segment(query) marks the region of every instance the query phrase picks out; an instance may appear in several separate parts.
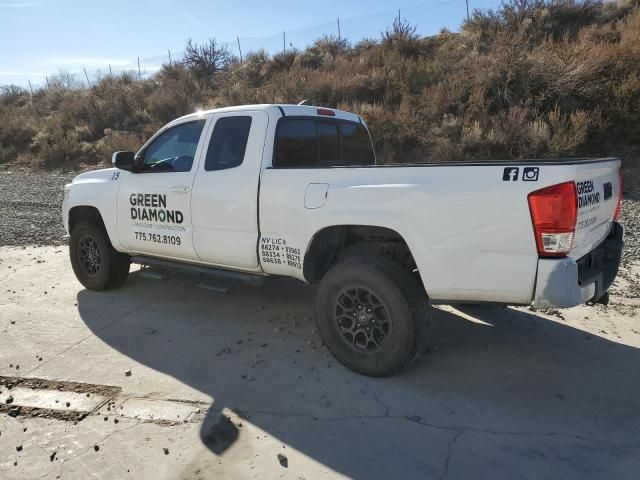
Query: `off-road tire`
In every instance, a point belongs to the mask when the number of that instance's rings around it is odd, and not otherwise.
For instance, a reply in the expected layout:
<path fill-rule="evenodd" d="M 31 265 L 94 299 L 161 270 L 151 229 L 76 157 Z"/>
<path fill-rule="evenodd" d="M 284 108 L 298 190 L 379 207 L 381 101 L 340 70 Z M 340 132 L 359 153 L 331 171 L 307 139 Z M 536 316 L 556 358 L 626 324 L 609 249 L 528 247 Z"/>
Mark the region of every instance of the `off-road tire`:
<path fill-rule="evenodd" d="M 112 289 L 121 286 L 127 278 L 130 266 L 130 257 L 117 251 L 113 247 L 103 226 L 88 222 L 82 222 L 75 226 L 70 234 L 69 251 L 72 267 L 77 278 L 85 288 L 96 291 Z M 99 255 L 99 266 L 95 267 L 96 271 L 90 274 L 91 267 L 87 267 L 87 263 L 82 261 L 84 254 L 86 258 L 86 243 L 93 246 Z"/>
<path fill-rule="evenodd" d="M 391 375 L 403 369 L 413 362 L 425 348 L 429 331 L 430 315 L 430 305 L 425 291 L 411 271 L 390 259 L 377 256 L 363 255 L 344 259 L 336 263 L 322 279 L 317 292 L 315 310 L 317 326 L 325 344 L 338 361 L 351 370 L 368 376 L 379 377 Z M 385 304 L 391 319 L 391 332 L 376 352 L 360 351 L 346 340 L 340 330 L 335 315 L 341 293 L 349 290 L 353 287 L 361 287 L 371 292 Z"/>

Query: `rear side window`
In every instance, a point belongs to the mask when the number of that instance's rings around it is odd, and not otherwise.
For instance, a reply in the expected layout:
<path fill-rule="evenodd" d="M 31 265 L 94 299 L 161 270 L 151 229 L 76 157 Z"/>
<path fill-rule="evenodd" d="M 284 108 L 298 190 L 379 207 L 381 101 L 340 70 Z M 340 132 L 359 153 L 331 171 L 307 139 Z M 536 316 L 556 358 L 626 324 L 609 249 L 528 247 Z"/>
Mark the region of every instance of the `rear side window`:
<path fill-rule="evenodd" d="M 245 155 L 252 119 L 250 116 L 234 116 L 220 118 L 216 121 L 208 148 L 205 163 L 205 170 L 210 171 L 227 169 L 236 167 L 242 164 Z"/>
<path fill-rule="evenodd" d="M 278 126 L 276 148 L 276 152 L 277 166 L 283 167 L 298 166 L 308 166 L 317 164 L 317 146 L 315 121 L 312 119 L 288 119 L 285 122 L 281 120 Z"/>
<path fill-rule="evenodd" d="M 369 135 L 366 129 L 361 125 L 353 123 L 342 122 L 340 125 L 340 133 L 342 142 L 343 156 L 345 164 L 356 165 L 367 165 L 375 163 L 375 158 Z"/>
<path fill-rule="evenodd" d="M 274 167 L 293 167 L 365 165 L 375 164 L 375 157 L 369 135 L 365 127 L 360 124 L 342 120 L 286 117 L 279 120 L 277 131 L 274 161 Z"/>

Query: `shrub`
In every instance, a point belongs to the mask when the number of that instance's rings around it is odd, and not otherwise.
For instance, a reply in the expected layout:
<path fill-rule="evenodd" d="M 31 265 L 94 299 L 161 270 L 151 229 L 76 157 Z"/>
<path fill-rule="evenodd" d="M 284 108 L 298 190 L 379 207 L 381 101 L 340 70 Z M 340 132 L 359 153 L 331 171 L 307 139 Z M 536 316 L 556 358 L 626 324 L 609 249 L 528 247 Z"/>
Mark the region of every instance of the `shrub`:
<path fill-rule="evenodd" d="M 113 153 L 117 151 L 131 151 L 136 152 L 142 147 L 144 140 L 141 135 L 129 132 L 107 131 L 105 136 L 96 143 L 95 148 L 98 161 L 105 164 L 110 164 Z"/>
<path fill-rule="evenodd" d="M 210 38 L 205 44 L 194 44 L 191 39 L 187 39 L 184 55 L 181 62 L 199 78 L 206 81 L 211 80 L 214 75 L 221 71 L 225 70 L 233 63 L 237 60 L 225 44 L 222 44 L 214 38 Z"/>
<path fill-rule="evenodd" d="M 184 60 L 166 65 L 149 79 L 138 80 L 137 72 L 101 78 L 85 89 L 75 76 L 64 71 L 50 78 L 50 88 L 28 92 L 17 86 L 0 87 L 0 161 L 18 161 L 36 166 L 108 161 L 113 150 L 136 148 L 162 124 L 196 109 L 247 103 L 295 103 L 308 98 L 314 104 L 356 111 L 368 121 L 380 162 L 404 162 L 602 155 L 621 155 L 626 169 L 633 168 L 640 153 L 640 12 L 638 0 L 601 3 L 594 0 L 508 0 L 497 10 L 476 11 L 457 34 L 445 30 L 423 39 L 409 22 L 397 19 L 377 40 L 365 39 L 354 45 L 334 36 L 322 36 L 304 51 L 290 50 L 270 56 L 264 51 L 250 53 L 240 63 L 225 46 L 212 39 L 201 45 L 188 41 Z"/>

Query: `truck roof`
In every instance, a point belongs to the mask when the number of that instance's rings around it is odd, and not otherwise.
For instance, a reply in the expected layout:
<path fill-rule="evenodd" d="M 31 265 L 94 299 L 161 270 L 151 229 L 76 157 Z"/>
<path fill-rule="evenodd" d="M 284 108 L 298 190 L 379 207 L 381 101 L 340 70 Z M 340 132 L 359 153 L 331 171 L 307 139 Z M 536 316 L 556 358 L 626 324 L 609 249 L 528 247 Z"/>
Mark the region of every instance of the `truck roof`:
<path fill-rule="evenodd" d="M 334 117 L 361 123 L 365 123 L 361 117 L 353 113 L 330 108 L 308 105 L 276 104 L 252 104 L 248 105 L 232 106 L 213 109 L 197 111 L 179 118 L 173 121 L 189 119 L 219 113 L 251 111 L 261 110 L 274 112 L 277 108 L 282 116 L 323 116 L 318 110 L 329 110 L 335 113 Z"/>

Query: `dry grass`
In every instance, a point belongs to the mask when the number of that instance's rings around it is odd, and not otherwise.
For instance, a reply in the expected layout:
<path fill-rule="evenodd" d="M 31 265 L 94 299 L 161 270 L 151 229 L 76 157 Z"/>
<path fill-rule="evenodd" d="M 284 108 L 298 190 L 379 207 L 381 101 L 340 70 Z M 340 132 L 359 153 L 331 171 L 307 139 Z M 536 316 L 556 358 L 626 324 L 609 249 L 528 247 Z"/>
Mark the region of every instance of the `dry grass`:
<path fill-rule="evenodd" d="M 406 162 L 578 156 L 621 155 L 630 168 L 640 149 L 640 10 L 638 0 L 604 4 L 590 0 L 513 0 L 497 11 L 477 11 L 458 33 L 443 32 L 430 38 L 417 37 L 412 26 L 398 21 L 378 40 L 365 40 L 353 46 L 327 35 L 305 50 L 272 56 L 256 51 L 241 62 L 230 56 L 210 70 L 198 67 L 198 46 L 192 46 L 189 62 L 167 65 L 150 80 L 138 81 L 131 75 L 104 78 L 87 90 L 79 89 L 63 74 L 50 90 L 38 90 L 32 100 L 22 88 L 6 87 L 0 92 L 0 163 L 20 156 L 35 165 L 56 166 L 103 162 L 114 149 L 134 148 L 156 129 L 173 118 L 201 108 L 250 103 L 296 103 L 305 98 L 315 104 L 356 111 L 368 120 L 380 159 L 386 162 Z"/>

